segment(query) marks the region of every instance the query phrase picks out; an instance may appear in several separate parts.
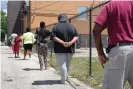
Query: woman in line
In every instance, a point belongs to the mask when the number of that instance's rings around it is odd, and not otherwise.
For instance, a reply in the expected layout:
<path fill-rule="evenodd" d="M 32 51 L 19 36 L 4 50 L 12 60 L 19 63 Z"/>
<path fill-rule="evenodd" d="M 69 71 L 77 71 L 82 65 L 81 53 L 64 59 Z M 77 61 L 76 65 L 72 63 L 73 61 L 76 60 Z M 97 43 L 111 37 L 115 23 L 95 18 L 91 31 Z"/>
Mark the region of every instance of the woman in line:
<path fill-rule="evenodd" d="M 19 58 L 19 54 L 20 46 L 20 42 L 22 42 L 21 36 L 20 32 L 16 38 L 15 37 L 14 44 L 14 48 L 15 58 Z"/>
<path fill-rule="evenodd" d="M 10 37 L 9 36 L 9 40 L 11 44 L 10 45 L 11 50 L 12 48 L 13 53 L 15 53 L 14 50 L 14 41 L 17 36 L 17 34 L 16 33 L 12 33 Z"/>
<path fill-rule="evenodd" d="M 27 53 L 29 55 L 29 59 L 31 59 L 31 54 L 33 45 L 35 41 L 34 36 L 35 35 L 31 32 L 30 28 L 26 28 L 26 33 L 24 33 L 22 37 L 23 41 L 24 46 L 23 44 L 24 48 L 24 58 L 25 60 Z"/>

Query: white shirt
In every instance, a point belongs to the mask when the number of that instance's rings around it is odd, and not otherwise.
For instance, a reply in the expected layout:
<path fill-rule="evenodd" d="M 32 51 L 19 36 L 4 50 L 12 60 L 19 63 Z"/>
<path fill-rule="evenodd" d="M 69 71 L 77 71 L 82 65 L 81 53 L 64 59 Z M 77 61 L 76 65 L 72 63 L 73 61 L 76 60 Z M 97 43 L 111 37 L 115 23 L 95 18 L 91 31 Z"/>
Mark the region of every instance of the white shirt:
<path fill-rule="evenodd" d="M 10 39 L 12 44 L 14 44 L 14 41 L 15 39 L 18 35 L 16 33 L 12 33 L 14 34 L 10 34 L 12 35 L 8 38 Z"/>

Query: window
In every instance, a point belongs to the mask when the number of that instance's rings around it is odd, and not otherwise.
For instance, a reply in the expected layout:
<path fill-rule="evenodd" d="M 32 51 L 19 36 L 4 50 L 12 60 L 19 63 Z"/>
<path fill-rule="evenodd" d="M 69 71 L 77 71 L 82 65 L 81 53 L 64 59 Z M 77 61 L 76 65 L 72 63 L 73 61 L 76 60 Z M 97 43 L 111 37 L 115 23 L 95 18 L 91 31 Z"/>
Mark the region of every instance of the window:
<path fill-rule="evenodd" d="M 88 10 L 88 7 L 86 6 L 80 6 L 82 7 L 78 7 L 78 14 L 80 14 Z M 88 16 L 86 12 L 85 14 L 83 14 L 79 16 L 78 15 L 78 20 L 88 20 Z"/>

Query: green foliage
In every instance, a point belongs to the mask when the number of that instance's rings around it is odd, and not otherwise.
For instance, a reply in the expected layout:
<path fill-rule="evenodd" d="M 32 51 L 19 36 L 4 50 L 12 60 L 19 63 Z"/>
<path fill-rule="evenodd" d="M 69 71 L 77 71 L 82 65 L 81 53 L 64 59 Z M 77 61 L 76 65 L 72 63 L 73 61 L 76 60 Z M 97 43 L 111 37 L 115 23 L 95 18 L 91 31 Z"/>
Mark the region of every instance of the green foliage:
<path fill-rule="evenodd" d="M 3 42 L 5 38 L 5 34 L 7 33 L 7 18 L 6 13 L 2 10 L 0 11 L 1 13 L 1 17 L 0 15 L 1 21 L 1 39 Z"/>
<path fill-rule="evenodd" d="M 1 13 L 1 30 L 2 28 L 1 33 L 2 34 L 8 33 L 7 32 L 7 18 L 6 13 L 2 10 L 0 11 Z M 2 30 L 3 30 L 4 31 L 2 31 Z"/>

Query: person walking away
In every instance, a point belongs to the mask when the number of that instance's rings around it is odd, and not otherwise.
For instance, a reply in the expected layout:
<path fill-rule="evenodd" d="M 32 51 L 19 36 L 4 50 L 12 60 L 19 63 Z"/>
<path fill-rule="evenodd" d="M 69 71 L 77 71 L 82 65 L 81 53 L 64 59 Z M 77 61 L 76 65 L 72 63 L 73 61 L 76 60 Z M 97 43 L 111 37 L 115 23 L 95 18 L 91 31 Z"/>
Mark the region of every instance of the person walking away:
<path fill-rule="evenodd" d="M 104 78 L 103 82 L 102 89 L 124 89 L 124 88 L 126 81 L 128 81 L 131 88 L 129 89 L 133 89 L 133 1 L 111 1 L 104 6 L 95 21 L 95 25 L 93 31 L 96 47 L 101 64 L 105 64 L 104 73 Z M 108 34 L 108 38 L 109 48 L 108 46 L 107 57 L 105 54 L 103 50 L 103 48 L 101 38 L 101 33 L 106 27 L 107 29 Z"/>
<path fill-rule="evenodd" d="M 14 46 L 15 58 L 19 58 L 19 54 L 20 46 L 20 42 L 22 42 L 21 35 L 19 32 L 18 35 L 15 39 L 14 42 Z"/>
<path fill-rule="evenodd" d="M 46 23 L 42 21 L 41 23 L 40 21 L 40 28 L 36 31 L 35 38 L 37 39 L 36 42 L 37 46 L 35 47 L 37 47 L 38 55 L 40 65 L 40 69 L 42 72 L 44 65 L 45 63 L 45 69 L 47 69 L 47 55 L 48 47 L 47 42 L 48 38 L 47 40 L 48 36 L 50 36 L 50 32 L 46 29 L 45 24 Z M 42 55 L 43 58 L 41 58 Z"/>
<path fill-rule="evenodd" d="M 68 20 L 68 18 L 66 14 L 60 14 L 58 18 L 59 23 L 55 25 L 55 26 L 52 31 L 51 35 L 51 39 L 55 40 L 54 41 L 54 50 L 56 57 L 57 64 L 60 72 L 61 78 L 61 79 L 60 83 L 64 84 L 68 77 L 68 72 L 70 64 L 73 54 L 75 51 L 75 42 L 76 42 L 78 38 L 78 34 L 76 28 L 71 24 L 67 22 Z"/>
<path fill-rule="evenodd" d="M 13 53 L 15 53 L 14 50 L 14 41 L 17 36 L 17 34 L 16 33 L 12 33 L 10 37 L 8 38 L 11 43 L 11 46 L 10 46 L 12 49 Z"/>
<path fill-rule="evenodd" d="M 31 59 L 31 54 L 33 45 L 35 41 L 34 36 L 35 35 L 31 32 L 30 28 L 26 28 L 26 33 L 24 33 L 22 37 L 23 41 L 24 46 L 23 44 L 24 48 L 24 59 L 26 59 L 26 55 L 28 54 L 29 55 L 29 59 Z"/>

